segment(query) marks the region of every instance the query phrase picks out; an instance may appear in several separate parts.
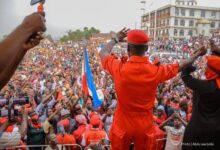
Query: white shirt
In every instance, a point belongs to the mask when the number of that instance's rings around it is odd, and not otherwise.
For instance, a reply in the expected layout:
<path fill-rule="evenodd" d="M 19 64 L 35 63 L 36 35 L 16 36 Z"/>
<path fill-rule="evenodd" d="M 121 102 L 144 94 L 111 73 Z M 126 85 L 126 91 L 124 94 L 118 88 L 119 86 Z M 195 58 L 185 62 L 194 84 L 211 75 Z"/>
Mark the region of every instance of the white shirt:
<path fill-rule="evenodd" d="M 165 150 L 181 150 L 182 148 L 182 144 L 181 144 L 182 142 L 185 129 L 186 128 L 182 126 L 180 129 L 176 129 L 173 127 L 166 126 L 164 127 L 165 129 L 167 134 L 167 138 Z"/>

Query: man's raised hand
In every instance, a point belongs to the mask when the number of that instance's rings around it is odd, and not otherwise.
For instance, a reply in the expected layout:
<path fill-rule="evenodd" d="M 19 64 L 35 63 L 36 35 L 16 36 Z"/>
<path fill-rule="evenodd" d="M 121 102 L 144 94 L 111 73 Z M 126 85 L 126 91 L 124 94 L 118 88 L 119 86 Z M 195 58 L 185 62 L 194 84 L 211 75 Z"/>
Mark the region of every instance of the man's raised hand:
<path fill-rule="evenodd" d="M 117 37 L 119 42 L 124 42 L 124 40 L 127 36 L 127 34 L 130 30 L 131 29 L 123 28 L 122 30 L 117 33 Z"/>

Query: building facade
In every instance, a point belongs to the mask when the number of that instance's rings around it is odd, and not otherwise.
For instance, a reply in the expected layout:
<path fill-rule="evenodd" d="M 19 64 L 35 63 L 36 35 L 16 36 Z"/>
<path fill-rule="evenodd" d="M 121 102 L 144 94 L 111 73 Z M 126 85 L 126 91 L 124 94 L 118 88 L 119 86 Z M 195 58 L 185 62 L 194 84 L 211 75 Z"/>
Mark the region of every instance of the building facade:
<path fill-rule="evenodd" d="M 200 34 L 202 34 L 206 36 L 211 36 L 216 30 L 220 28 L 220 8 L 198 6 L 196 0 L 176 0 L 175 4 L 173 6 L 172 4 L 164 6 L 142 16 L 142 29 L 146 31 L 150 36 L 153 39 L 159 39 L 163 38 L 167 39 L 176 38 L 188 38 L 192 36 L 196 36 Z"/>

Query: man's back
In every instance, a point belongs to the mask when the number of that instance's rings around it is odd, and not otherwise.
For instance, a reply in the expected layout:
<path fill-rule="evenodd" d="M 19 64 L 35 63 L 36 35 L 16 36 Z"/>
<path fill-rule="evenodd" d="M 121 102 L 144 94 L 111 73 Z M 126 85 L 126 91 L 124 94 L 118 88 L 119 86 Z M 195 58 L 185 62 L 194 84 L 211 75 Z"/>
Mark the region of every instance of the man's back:
<path fill-rule="evenodd" d="M 175 76 L 178 72 L 179 67 L 177 64 L 173 65 L 160 65 L 159 67 L 154 65 L 149 62 L 147 57 L 135 56 L 130 57 L 128 61 L 122 61 L 118 60 L 115 56 L 109 56 L 104 59 L 103 63 L 103 67 L 112 75 L 115 83 L 116 92 L 118 97 L 118 104 L 120 108 L 124 111 L 133 112 L 146 112 L 152 109 L 154 103 L 156 90 L 159 83 L 169 79 Z"/>
<path fill-rule="evenodd" d="M 105 131 L 98 129 L 100 128 L 95 129 L 91 128 L 93 129 L 86 131 L 83 139 L 83 143 L 82 141 L 83 145 L 87 144 L 85 145 L 94 144 L 98 144 L 101 140 L 105 139 L 109 140 L 108 139 L 107 135 Z"/>

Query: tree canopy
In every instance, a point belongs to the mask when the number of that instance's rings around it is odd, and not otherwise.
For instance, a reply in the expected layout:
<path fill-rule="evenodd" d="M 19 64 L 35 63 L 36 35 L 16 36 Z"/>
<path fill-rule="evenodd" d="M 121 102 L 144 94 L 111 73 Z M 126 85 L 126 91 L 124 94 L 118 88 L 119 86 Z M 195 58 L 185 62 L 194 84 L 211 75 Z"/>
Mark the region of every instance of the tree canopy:
<path fill-rule="evenodd" d="M 70 30 L 65 33 L 67 34 L 63 36 L 60 40 L 61 42 L 74 41 L 79 41 L 83 39 L 89 39 L 92 35 L 92 34 L 96 33 L 100 33 L 101 32 L 97 29 L 93 27 L 89 28 L 88 27 L 84 27 L 83 30 L 78 29 L 73 31 L 71 30 Z"/>

